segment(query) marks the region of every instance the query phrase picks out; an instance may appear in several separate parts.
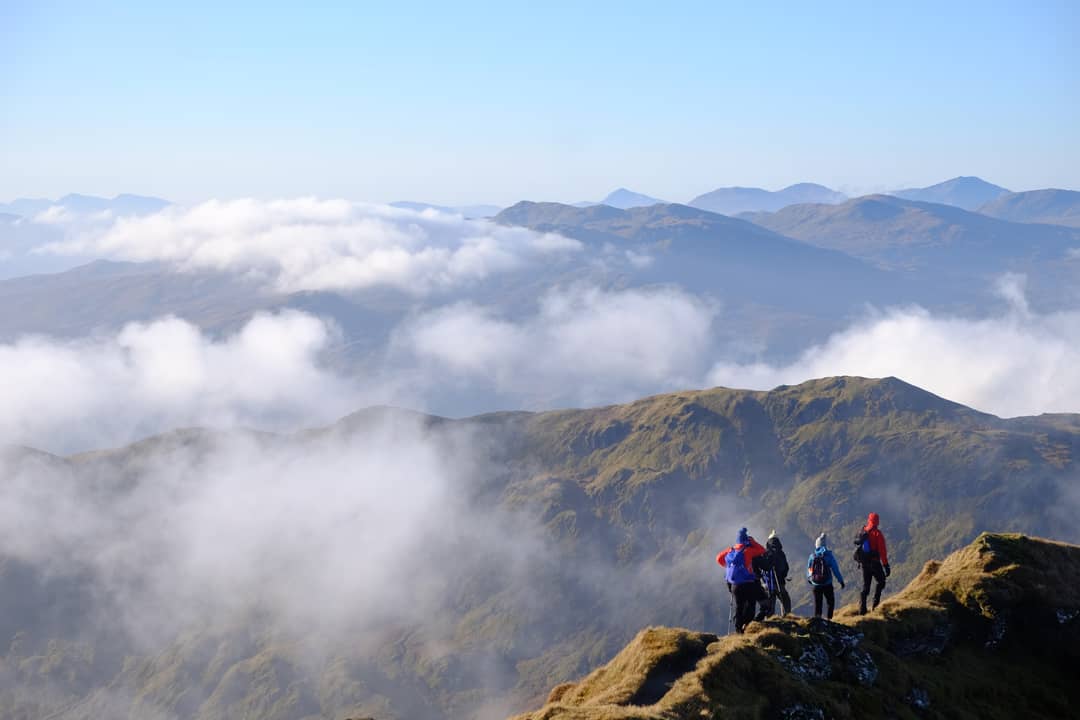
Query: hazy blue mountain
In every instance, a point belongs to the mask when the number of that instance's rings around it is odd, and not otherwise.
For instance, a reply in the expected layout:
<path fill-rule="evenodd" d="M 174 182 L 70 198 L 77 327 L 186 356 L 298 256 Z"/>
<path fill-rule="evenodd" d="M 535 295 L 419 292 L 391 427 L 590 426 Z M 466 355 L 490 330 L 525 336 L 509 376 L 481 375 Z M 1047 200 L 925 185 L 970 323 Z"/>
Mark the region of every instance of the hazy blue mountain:
<path fill-rule="evenodd" d="M 913 188 L 898 190 L 887 194 L 904 199 L 956 206 L 968 210 L 973 210 L 1011 191 L 973 176 L 961 176 L 924 188 Z"/>
<path fill-rule="evenodd" d="M 72 213 L 85 214 L 110 211 L 115 215 L 142 215 L 155 213 L 171 204 L 169 201 L 154 197 L 126 194 L 120 194 L 112 198 L 108 198 L 72 193 L 55 200 L 22 198 L 5 205 L 0 204 L 0 211 L 24 216 L 29 218 L 54 206 L 58 206 Z"/>
<path fill-rule="evenodd" d="M 597 202 L 591 201 L 583 201 L 572 203 L 570 207 L 582 208 L 603 205 L 619 209 L 628 209 L 636 207 L 646 207 L 658 204 L 665 204 L 666 201 L 623 188 L 618 188 L 610 193 L 603 199 Z"/>
<path fill-rule="evenodd" d="M 1061 189 L 1043 189 L 1039 190 L 1002 195 L 978 208 L 978 212 L 997 218 L 1016 222 L 1041 223 L 1076 227 L 1080 227 L 1080 192 Z"/>
<path fill-rule="evenodd" d="M 0 203 L 0 212 L 17 215 L 25 217 L 31 217 L 47 209 L 55 202 L 45 198 L 18 198 L 9 203 Z"/>
<path fill-rule="evenodd" d="M 59 272 L 88 262 L 89 258 L 83 258 L 34 252 L 34 250 L 52 242 L 57 242 L 63 239 L 63 232 L 59 227 L 49 224 L 33 222 L 25 216 L 8 213 L 0 213 L 0 280 L 42 272 Z"/>
<path fill-rule="evenodd" d="M 948 205 L 911 201 L 887 195 L 871 195 L 854 199 L 838 205 L 796 205 L 771 213 L 745 213 L 742 217 L 764 227 L 824 248 L 839 250 L 889 268 L 906 269 L 931 269 L 945 272 L 1020 270 L 1027 261 L 1056 262 L 1065 258 L 1070 249 L 1080 244 L 1080 230 L 1009 222 Z"/>
<path fill-rule="evenodd" d="M 625 188 L 618 188 L 607 195 L 601 202 L 602 204 L 621 209 L 627 209 L 635 207 L 645 207 L 657 204 L 661 204 L 665 201 L 650 196 L 632 191 Z"/>
<path fill-rule="evenodd" d="M 396 201 L 389 204 L 393 207 L 407 209 L 419 212 L 430 209 L 449 214 L 460 214 L 468 218 L 483 218 L 492 217 L 499 213 L 502 208 L 498 206 L 484 204 L 457 206 L 448 206 L 412 201 Z"/>
<path fill-rule="evenodd" d="M 581 208 L 555 203 L 521 202 L 501 212 L 494 221 L 568 236 L 609 255 L 626 253 L 637 262 L 625 271 L 634 283 L 676 284 L 696 292 L 722 297 L 731 331 L 781 346 L 802 342 L 836 323 L 866 301 L 883 302 L 910 301 L 915 293 L 898 279 L 846 254 L 812 246 L 741 220 L 676 203 L 623 210 L 604 205 Z"/>
<path fill-rule="evenodd" d="M 847 196 L 821 185 L 810 183 L 799 183 L 777 191 L 770 191 L 759 188 L 735 187 L 720 188 L 696 197 L 687 204 L 691 206 L 722 214 L 729 215 L 752 211 L 775 211 L 792 204 L 805 203 L 840 203 L 847 199 Z"/>

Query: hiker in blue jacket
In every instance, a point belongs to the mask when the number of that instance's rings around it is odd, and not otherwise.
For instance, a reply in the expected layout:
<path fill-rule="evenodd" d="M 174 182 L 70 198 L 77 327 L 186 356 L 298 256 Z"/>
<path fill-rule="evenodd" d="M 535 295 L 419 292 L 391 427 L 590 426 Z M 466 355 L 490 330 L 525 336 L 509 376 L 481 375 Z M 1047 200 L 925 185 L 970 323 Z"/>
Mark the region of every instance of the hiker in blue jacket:
<path fill-rule="evenodd" d="M 814 552 L 809 555 L 807 567 L 807 578 L 813 589 L 815 608 L 815 617 L 822 617 L 822 598 L 828 603 L 827 618 L 831 620 L 834 611 L 835 599 L 833 584 L 834 576 L 842 589 L 846 586 L 837 562 L 833 554 L 827 545 L 827 536 L 824 532 L 816 539 Z"/>
<path fill-rule="evenodd" d="M 754 619 L 756 603 L 764 595 L 753 568 L 754 560 L 766 551 L 749 533 L 745 527 L 738 531 L 736 544 L 720 552 L 717 557 L 717 563 L 726 568 L 726 579 L 735 603 L 735 627 L 737 633 L 742 633 L 746 625 Z"/>

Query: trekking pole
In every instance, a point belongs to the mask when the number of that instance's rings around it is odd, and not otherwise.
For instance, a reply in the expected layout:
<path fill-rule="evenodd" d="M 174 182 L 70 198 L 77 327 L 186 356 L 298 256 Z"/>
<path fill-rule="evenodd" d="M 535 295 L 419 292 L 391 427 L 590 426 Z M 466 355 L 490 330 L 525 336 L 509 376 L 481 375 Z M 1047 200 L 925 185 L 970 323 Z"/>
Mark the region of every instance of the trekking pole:
<path fill-rule="evenodd" d="M 735 610 L 735 605 L 732 587 L 729 583 L 729 602 L 728 625 L 726 634 L 730 636 L 731 630 L 731 626 L 733 621 Z"/>

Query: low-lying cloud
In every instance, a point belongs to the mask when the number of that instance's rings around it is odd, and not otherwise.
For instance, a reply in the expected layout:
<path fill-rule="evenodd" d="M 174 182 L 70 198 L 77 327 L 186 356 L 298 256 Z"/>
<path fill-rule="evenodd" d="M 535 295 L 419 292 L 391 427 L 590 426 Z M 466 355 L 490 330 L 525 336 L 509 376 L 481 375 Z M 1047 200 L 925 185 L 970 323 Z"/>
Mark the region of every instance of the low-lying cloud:
<path fill-rule="evenodd" d="M 359 383 L 326 369 L 320 362 L 321 354 L 336 340 L 333 327 L 310 315 L 292 311 L 271 315 L 257 315 L 234 335 L 214 340 L 191 324 L 176 318 L 165 318 L 147 324 L 133 323 L 114 335 L 70 341 L 30 336 L 0 347 L 0 443 L 16 443 L 61 452 L 120 445 L 150 434 L 186 426 L 237 427 L 282 430 L 331 421 L 361 406 L 386 399 L 377 392 L 362 389 Z"/>
<path fill-rule="evenodd" d="M 1013 284 L 1006 288 L 1012 303 L 1008 312 L 979 320 L 938 314 L 916 307 L 881 311 L 803 352 L 794 362 L 784 365 L 761 363 L 745 364 L 718 362 L 708 374 L 708 384 L 763 389 L 833 375 L 876 377 L 895 376 L 951 400 L 1005 417 L 1053 412 L 1080 412 L 1080 311 L 1037 314 L 1030 311 Z"/>
<path fill-rule="evenodd" d="M 427 366 L 439 379 L 450 377 L 460 383 L 481 384 L 487 389 L 514 396 L 527 405 L 549 406 L 558 402 L 614 402 L 646 393 L 698 385 L 707 365 L 713 320 L 719 309 L 712 303 L 674 288 L 603 290 L 591 287 L 550 290 L 541 300 L 535 314 L 515 321 L 502 317 L 495 309 L 464 303 L 444 307 L 414 319 L 398 331 L 395 346 Z"/>
<path fill-rule="evenodd" d="M 72 227 L 69 238 L 46 248 L 53 253 L 87 255 L 132 261 L 165 261 L 183 270 L 207 270 L 235 272 L 264 281 L 276 291 L 347 291 L 375 287 L 391 287 L 417 295 L 463 287 L 498 273 L 516 270 L 547 256 L 579 250 L 581 244 L 568 238 L 429 210 L 422 211 L 311 198 L 268 201 L 245 199 L 226 201 L 213 200 L 188 208 L 172 206 L 151 215 L 121 217 L 104 229 Z"/>

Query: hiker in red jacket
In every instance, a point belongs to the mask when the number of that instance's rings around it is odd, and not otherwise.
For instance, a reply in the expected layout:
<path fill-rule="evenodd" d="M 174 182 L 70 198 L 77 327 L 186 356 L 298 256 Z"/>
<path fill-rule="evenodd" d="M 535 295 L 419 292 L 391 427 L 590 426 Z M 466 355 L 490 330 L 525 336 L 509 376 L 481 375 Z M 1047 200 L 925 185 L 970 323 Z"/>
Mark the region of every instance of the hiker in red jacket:
<path fill-rule="evenodd" d="M 753 567 L 753 559 L 765 553 L 765 548 L 750 536 L 746 528 L 741 528 L 738 533 L 736 544 L 720 552 L 717 557 L 717 562 L 726 569 L 726 579 L 735 601 L 735 627 L 737 633 L 742 633 L 744 628 L 755 616 L 756 604 L 763 594 Z"/>
<path fill-rule="evenodd" d="M 879 528 L 880 519 L 878 513 L 870 512 L 867 521 L 856 542 L 857 547 L 856 556 L 862 568 L 863 574 L 863 586 L 860 598 L 859 612 L 864 615 L 867 611 L 867 600 L 870 592 L 871 582 L 876 580 L 872 609 L 876 609 L 880 601 L 887 577 L 892 573 L 889 565 L 885 538 Z"/>

